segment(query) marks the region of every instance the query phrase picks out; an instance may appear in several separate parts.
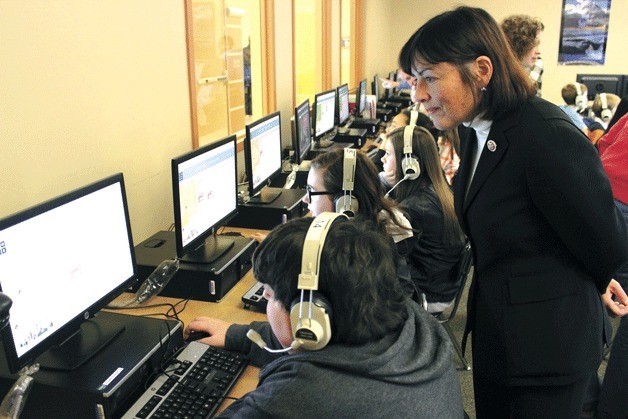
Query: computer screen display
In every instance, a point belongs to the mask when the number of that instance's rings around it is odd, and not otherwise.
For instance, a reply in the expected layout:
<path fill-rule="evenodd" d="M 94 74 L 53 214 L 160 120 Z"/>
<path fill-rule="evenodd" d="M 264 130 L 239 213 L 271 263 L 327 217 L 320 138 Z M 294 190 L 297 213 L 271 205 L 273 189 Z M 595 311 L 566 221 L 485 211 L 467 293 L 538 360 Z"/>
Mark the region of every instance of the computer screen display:
<path fill-rule="evenodd" d="M 267 200 L 258 194 L 272 179 L 276 175 L 281 171 L 282 155 L 282 147 L 280 113 L 275 112 L 246 126 L 245 153 L 245 165 L 249 188 L 250 201 L 256 202 L 261 199 L 265 204 Z"/>
<path fill-rule="evenodd" d="M 171 163 L 172 171 L 173 200 L 177 254 L 180 259 L 190 262 L 209 263 L 217 258 L 228 249 L 222 247 L 216 248 L 216 243 L 221 240 L 214 235 L 214 230 L 237 214 L 237 175 L 236 152 L 236 136 L 231 136 L 174 158 Z"/>
<path fill-rule="evenodd" d="M 360 117 L 365 110 L 366 102 L 366 88 L 367 84 L 365 79 L 359 82 L 359 83 L 356 95 L 356 116 Z"/>
<path fill-rule="evenodd" d="M 582 74 L 578 74 L 576 80 L 578 82 L 587 86 L 587 95 L 589 100 L 594 100 L 595 96 L 602 92 L 615 94 L 621 97 L 622 93 L 622 85 L 624 83 L 624 76 L 620 75 L 602 75 Z"/>
<path fill-rule="evenodd" d="M 309 99 L 307 99 L 295 108 L 295 134 L 293 137 L 293 146 L 295 154 L 295 164 L 302 164 L 311 148 L 311 134 L 310 111 Z"/>
<path fill-rule="evenodd" d="M 350 115 L 349 106 L 349 91 L 347 83 L 337 87 L 337 93 L 338 125 L 343 126 L 346 122 Z"/>
<path fill-rule="evenodd" d="M 117 174 L 0 220 L 0 289 L 14 301 L 10 311 L 9 325 L 1 332 L 9 369 L 14 372 L 29 364 L 46 351 L 59 349 L 59 345 L 80 329 L 82 324 L 136 282 L 135 257 L 124 183 L 122 174 Z M 68 353 L 69 358 L 59 360 L 69 369 L 75 368 L 94 354 L 82 354 L 88 357 L 81 360 L 78 353 Z M 88 338 L 82 331 L 77 338 L 87 341 L 101 338 L 95 335 Z M 63 358 L 63 350 L 55 354 Z M 70 364 L 75 356 L 77 364 Z M 51 366 L 41 361 L 42 367 Z"/>
<path fill-rule="evenodd" d="M 335 126 L 334 122 L 336 101 L 336 90 L 330 90 L 328 91 L 322 92 L 315 95 L 314 107 L 315 111 L 314 135 L 317 140 L 324 135 L 332 131 Z"/>

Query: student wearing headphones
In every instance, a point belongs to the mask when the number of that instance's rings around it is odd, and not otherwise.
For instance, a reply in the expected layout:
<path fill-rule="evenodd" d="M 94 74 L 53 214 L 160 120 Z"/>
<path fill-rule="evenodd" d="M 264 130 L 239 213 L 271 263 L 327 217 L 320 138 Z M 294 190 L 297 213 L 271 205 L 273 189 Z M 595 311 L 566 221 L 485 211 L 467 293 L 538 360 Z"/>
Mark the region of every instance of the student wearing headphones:
<path fill-rule="evenodd" d="M 588 136 L 589 132 L 588 128 L 583 120 L 582 113 L 586 111 L 588 102 L 587 95 L 587 89 L 586 85 L 577 82 L 575 83 L 569 83 L 562 88 L 561 94 L 565 104 L 559 106 L 569 117 L 576 126 L 580 129 Z"/>
<path fill-rule="evenodd" d="M 391 195 L 403 211 L 409 215 L 413 228 L 421 233 L 407 257 L 413 282 L 426 296 L 428 312 L 439 313 L 448 307 L 454 299 L 459 283 L 451 282 L 451 271 L 458 260 L 465 241 L 465 237 L 458 223 L 453 204 L 453 195 L 442 170 L 435 140 L 427 129 L 417 126 L 407 126 L 390 132 L 386 146 L 386 153 L 382 159 L 384 170 L 394 182 L 395 187 L 391 191 Z"/>
<path fill-rule="evenodd" d="M 594 120 L 589 127 L 590 133 L 589 137 L 593 144 L 595 145 L 600 138 L 604 135 L 610 122 L 621 99 L 617 95 L 609 93 L 600 93 L 595 96 L 591 109 L 594 116 Z"/>
<path fill-rule="evenodd" d="M 239 325 L 208 318 L 200 318 L 191 322 L 185 331 L 202 330 L 211 334 L 201 342 L 246 353 L 253 364 L 261 367 L 258 387 L 228 407 L 222 416 L 237 417 L 397 417 L 463 418 L 463 412 L 459 383 L 453 364 L 449 337 L 435 320 L 415 303 L 405 297 L 396 281 L 395 249 L 388 237 L 371 223 L 350 221 L 344 215 L 325 213 L 315 219 L 308 217 L 295 219 L 275 228 L 257 248 L 253 256 L 253 271 L 257 280 L 265 284 L 268 321 Z M 301 267 L 320 254 L 320 263 L 314 262 L 318 283 L 313 287 L 310 272 Z M 308 314 L 310 291 L 314 287 L 312 320 Z M 311 239 L 317 230 L 327 232 L 323 239 Z M 283 355 L 269 356 L 268 350 L 283 351 Z M 316 243 L 318 250 L 311 254 L 310 246 Z"/>

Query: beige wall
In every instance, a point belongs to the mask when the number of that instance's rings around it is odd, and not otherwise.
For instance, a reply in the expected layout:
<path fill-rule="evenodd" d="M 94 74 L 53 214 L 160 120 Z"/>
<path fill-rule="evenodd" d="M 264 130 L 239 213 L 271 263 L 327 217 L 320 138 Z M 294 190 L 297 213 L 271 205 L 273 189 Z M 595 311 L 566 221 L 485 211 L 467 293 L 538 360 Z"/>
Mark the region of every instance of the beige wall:
<path fill-rule="evenodd" d="M 139 242 L 159 229 L 167 229 L 173 221 L 169 162 L 172 157 L 191 148 L 191 136 L 183 2 L 168 0 L 54 1 L 4 1 L 0 2 L 0 148 L 1 197 L 0 216 L 4 216 L 117 172 L 124 172 L 135 242 Z"/>
<path fill-rule="evenodd" d="M 531 0 L 516 2 L 509 0 L 462 0 L 407 0 L 401 3 L 390 0 L 365 0 L 365 22 L 367 26 L 365 41 L 365 76 L 370 79 L 375 73 L 384 74 L 396 67 L 398 52 L 408 38 L 427 20 L 437 14 L 463 4 L 471 6 L 485 8 L 498 22 L 512 14 L 526 14 L 539 17 L 543 21 L 545 28 L 541 46 L 544 68 L 542 92 L 544 98 L 558 104 L 562 104 L 560 90 L 565 84 L 575 81 L 577 73 L 602 74 L 628 74 L 628 55 L 622 51 L 628 40 L 625 24 L 628 19 L 628 1 L 612 1 L 609 28 L 609 36 L 606 53 L 606 63 L 602 66 L 563 66 L 557 64 L 562 6 L 562 0 Z"/>

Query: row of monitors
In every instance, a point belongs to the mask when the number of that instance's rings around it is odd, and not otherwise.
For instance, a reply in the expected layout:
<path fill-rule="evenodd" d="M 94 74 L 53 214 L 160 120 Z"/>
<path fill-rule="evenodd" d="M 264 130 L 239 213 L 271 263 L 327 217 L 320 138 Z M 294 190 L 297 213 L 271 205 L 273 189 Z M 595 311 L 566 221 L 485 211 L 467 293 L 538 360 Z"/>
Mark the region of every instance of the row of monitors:
<path fill-rule="evenodd" d="M 609 75 L 587 74 L 577 74 L 576 81 L 587 86 L 587 94 L 589 100 L 594 100 L 595 96 L 600 93 L 610 93 L 615 94 L 621 97 L 627 95 L 628 95 L 628 75 Z"/>
<path fill-rule="evenodd" d="M 82 324 L 138 281 L 134 249 L 123 174 L 117 174 L 12 215 L 0 219 L 0 291 L 12 299 L 9 319 L 0 319 L 1 335 L 8 367 L 13 374 L 45 353 L 56 352 L 52 358 L 64 359 L 60 363 L 71 370 L 73 362 L 83 362 L 90 356 L 88 347 L 85 354 L 65 353 L 60 344 L 72 336 L 94 348 L 103 347 L 102 337 Z M 212 263 L 233 246 L 233 238 L 215 235 L 215 229 L 237 215 L 237 148 L 234 135 L 171 159 L 172 184 L 177 258 L 192 263 Z M 254 199 L 273 201 L 275 196 L 264 197 L 263 189 L 282 169 L 281 113 L 275 112 L 246 126 L 245 151 L 245 168 L 249 184 L 249 194 Z M 349 118 L 347 85 L 341 85 L 336 89 L 315 95 L 315 136 L 333 128 L 337 107 L 340 124 Z M 296 154 L 303 158 L 311 146 L 309 99 L 295 108 L 295 134 L 293 138 Z M 366 80 L 358 85 L 357 113 L 362 113 L 366 94 Z"/>

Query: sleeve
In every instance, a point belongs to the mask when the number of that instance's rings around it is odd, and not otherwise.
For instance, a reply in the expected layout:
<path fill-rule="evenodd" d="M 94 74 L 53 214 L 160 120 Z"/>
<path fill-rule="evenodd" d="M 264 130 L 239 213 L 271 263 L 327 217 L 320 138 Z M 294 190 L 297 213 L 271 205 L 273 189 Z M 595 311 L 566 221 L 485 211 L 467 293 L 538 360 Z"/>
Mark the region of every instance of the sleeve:
<path fill-rule="evenodd" d="M 261 367 L 284 355 L 282 354 L 273 354 L 260 348 L 245 336 L 249 329 L 253 329 L 258 332 L 271 349 L 281 349 L 281 345 L 276 338 L 268 322 L 254 322 L 249 325 L 245 325 L 235 324 L 231 325 L 227 331 L 225 342 L 225 349 L 240 352 L 246 355 L 247 357 L 254 366 Z"/>
<path fill-rule="evenodd" d="M 587 141 L 586 137 L 572 125 L 561 119 L 554 119 L 552 123 L 534 132 L 531 139 L 530 153 L 526 163 L 526 176 L 531 197 L 536 206 L 550 224 L 561 240 L 594 280 L 599 291 L 603 292 L 611 278 L 626 259 L 628 252 L 626 241 L 626 227 L 621 214 L 615 206 L 609 181 L 604 171 L 595 147 Z"/>

